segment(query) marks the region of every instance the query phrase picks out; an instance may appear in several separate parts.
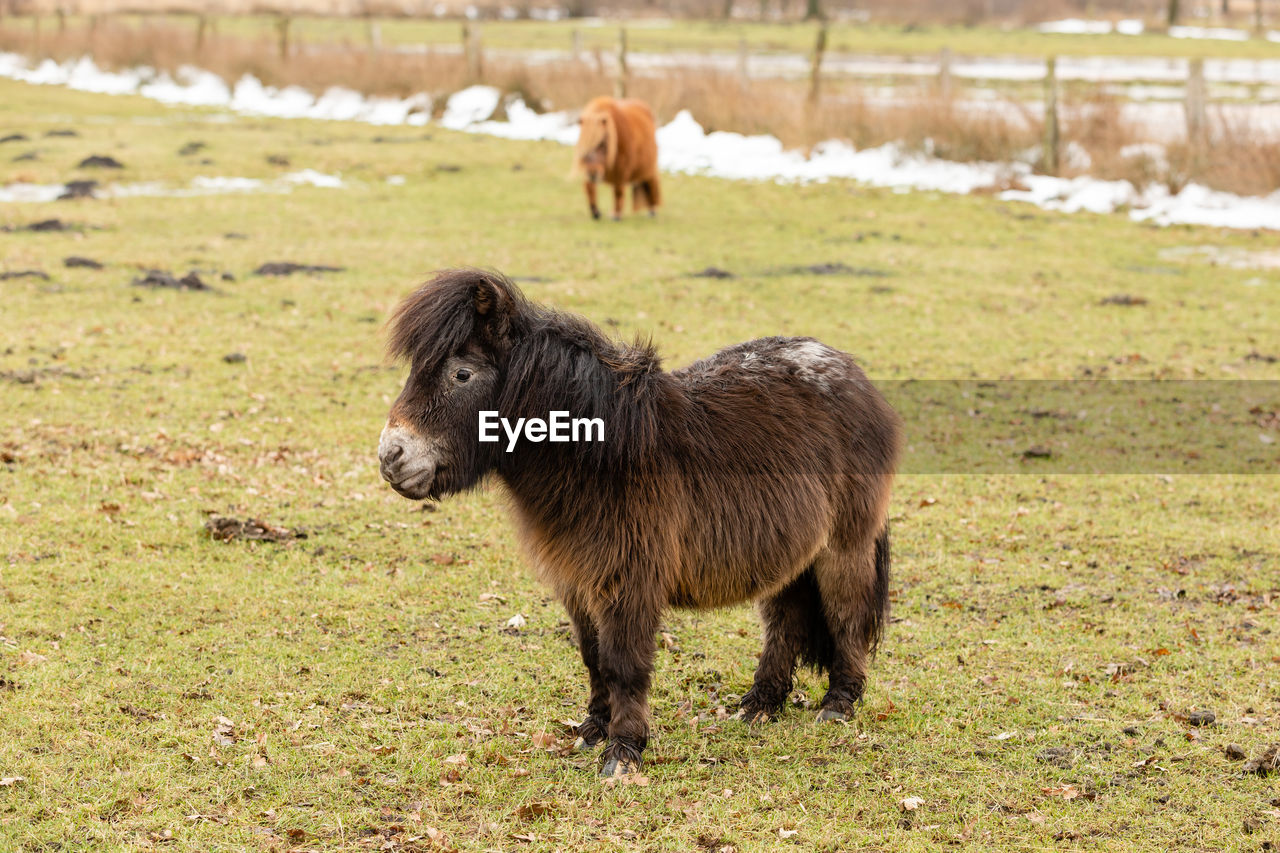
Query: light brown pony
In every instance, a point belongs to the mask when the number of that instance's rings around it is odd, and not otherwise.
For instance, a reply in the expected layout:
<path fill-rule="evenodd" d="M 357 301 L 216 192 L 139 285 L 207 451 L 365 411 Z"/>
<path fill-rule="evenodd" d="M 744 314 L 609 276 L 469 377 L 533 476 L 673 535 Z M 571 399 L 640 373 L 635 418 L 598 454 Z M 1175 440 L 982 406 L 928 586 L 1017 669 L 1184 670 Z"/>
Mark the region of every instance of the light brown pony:
<path fill-rule="evenodd" d="M 654 117 L 648 105 L 638 100 L 618 100 L 608 97 L 597 97 L 583 109 L 579 120 L 580 134 L 575 153 L 575 173 L 585 176 L 585 190 L 593 218 L 599 219 L 601 214 L 597 202 L 596 186 L 601 180 L 612 185 L 614 192 L 614 220 L 620 219 L 626 186 L 632 186 L 633 210 L 638 211 L 644 205 L 652 216 L 661 202 L 657 165 L 657 149 Z"/>

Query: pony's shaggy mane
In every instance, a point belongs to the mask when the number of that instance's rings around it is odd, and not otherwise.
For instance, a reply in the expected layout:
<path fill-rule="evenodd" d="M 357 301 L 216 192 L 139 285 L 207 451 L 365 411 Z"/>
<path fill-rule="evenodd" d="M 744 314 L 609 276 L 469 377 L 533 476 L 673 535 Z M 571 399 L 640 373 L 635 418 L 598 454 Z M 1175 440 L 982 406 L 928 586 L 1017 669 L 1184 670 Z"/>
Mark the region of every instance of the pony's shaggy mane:
<path fill-rule="evenodd" d="M 586 318 L 541 307 L 529 302 L 515 283 L 498 272 L 476 269 L 443 270 L 404 300 L 389 321 L 388 352 L 395 360 L 411 362 L 414 371 L 431 377 L 447 360 L 478 341 L 501 357 L 503 369 L 497 403 L 501 415 L 510 419 L 544 417 L 552 410 L 567 410 L 575 418 L 602 418 L 606 425 L 606 441 L 577 446 L 574 452 L 585 462 L 596 466 L 609 457 L 638 458 L 650 450 L 656 438 L 659 416 L 658 403 L 671 382 L 651 341 L 639 338 L 630 344 L 610 338 Z"/>

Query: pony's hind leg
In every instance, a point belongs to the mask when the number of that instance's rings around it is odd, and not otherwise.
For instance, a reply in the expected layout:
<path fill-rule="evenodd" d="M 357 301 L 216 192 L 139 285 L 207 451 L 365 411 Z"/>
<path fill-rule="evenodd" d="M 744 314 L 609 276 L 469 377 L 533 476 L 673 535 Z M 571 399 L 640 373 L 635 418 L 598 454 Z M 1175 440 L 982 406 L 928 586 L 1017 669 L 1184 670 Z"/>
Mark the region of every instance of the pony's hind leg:
<path fill-rule="evenodd" d="M 583 662 L 588 671 L 590 694 L 586 715 L 577 728 L 578 739 L 575 747 L 582 749 L 593 747 L 602 742 L 607 736 L 611 716 L 607 690 L 599 668 L 599 638 L 597 630 L 586 609 L 572 596 L 566 596 L 564 603 L 570 618 Z"/>
<path fill-rule="evenodd" d="M 887 526 L 878 536 L 865 538 L 854 546 L 840 549 L 830 548 L 817 557 L 814 569 L 831 642 L 828 690 L 822 701 L 818 720 L 845 720 L 855 711 L 863 696 L 869 662 L 878 642 L 888 608 L 889 552 Z"/>
<path fill-rule="evenodd" d="M 819 592 L 812 567 L 778 593 L 760 602 L 758 608 L 764 627 L 764 648 L 759 660 L 752 688 L 743 697 L 736 717 L 750 723 L 767 721 L 779 712 L 791 691 L 797 659 L 802 654 L 809 658 L 814 656 L 812 649 L 827 633 Z"/>
<path fill-rule="evenodd" d="M 597 201 L 597 186 L 596 181 L 589 179 L 584 182 L 584 190 L 589 204 L 589 208 L 593 219 L 599 220 L 601 216 Z"/>

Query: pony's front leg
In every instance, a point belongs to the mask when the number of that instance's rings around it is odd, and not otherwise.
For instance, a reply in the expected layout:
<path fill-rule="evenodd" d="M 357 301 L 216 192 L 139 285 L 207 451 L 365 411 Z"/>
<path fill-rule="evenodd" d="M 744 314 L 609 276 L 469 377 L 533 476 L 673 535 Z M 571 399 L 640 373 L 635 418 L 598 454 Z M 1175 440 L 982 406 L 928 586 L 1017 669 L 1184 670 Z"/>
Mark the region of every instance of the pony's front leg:
<path fill-rule="evenodd" d="M 584 188 L 589 204 L 589 208 L 593 219 L 599 220 L 601 216 L 597 201 L 597 191 L 596 182 L 591 179 L 587 179 L 584 183 Z"/>
<path fill-rule="evenodd" d="M 608 693 L 611 715 L 608 731 L 609 742 L 603 754 L 601 775 L 605 777 L 623 776 L 640 770 L 642 752 L 647 744 L 649 729 L 647 697 L 652 675 L 656 632 L 659 615 L 657 607 L 638 606 L 628 602 L 619 602 L 617 606 L 608 607 L 596 622 L 599 633 L 599 666 Z"/>
<path fill-rule="evenodd" d="M 621 219 L 624 205 L 625 193 L 626 188 L 625 184 L 620 183 L 613 185 L 614 195 L 614 211 L 613 218 L 616 222 Z"/>
<path fill-rule="evenodd" d="M 584 749 L 596 746 L 607 737 L 611 714 L 608 693 L 599 668 L 599 635 L 591 617 L 576 596 L 568 595 L 563 599 L 570 618 L 583 662 L 588 671 L 590 692 L 586 716 L 578 726 L 576 748 Z"/>

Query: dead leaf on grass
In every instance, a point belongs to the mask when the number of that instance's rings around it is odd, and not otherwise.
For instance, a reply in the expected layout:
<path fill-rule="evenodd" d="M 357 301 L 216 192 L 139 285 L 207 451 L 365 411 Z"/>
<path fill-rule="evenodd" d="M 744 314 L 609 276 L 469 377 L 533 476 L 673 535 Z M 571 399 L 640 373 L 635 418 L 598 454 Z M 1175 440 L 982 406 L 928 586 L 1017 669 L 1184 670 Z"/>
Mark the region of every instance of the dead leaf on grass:
<path fill-rule="evenodd" d="M 392 754 L 397 751 L 397 747 L 390 745 L 376 745 L 368 750 L 373 754 L 383 756 Z"/>
<path fill-rule="evenodd" d="M 1076 799 L 1081 799 L 1092 800 L 1097 796 L 1091 793 L 1079 790 L 1076 786 L 1068 784 L 1049 788 L 1043 788 L 1042 792 L 1047 795 L 1053 797 L 1059 797 L 1066 801 L 1070 801 Z"/>
<path fill-rule="evenodd" d="M 0 778 L 0 787 L 12 787 L 25 782 L 25 778 L 21 776 L 15 776 L 11 777 L 6 777 Z"/>
<path fill-rule="evenodd" d="M 903 799 L 899 804 L 903 811 L 909 812 L 917 810 L 924 802 L 923 798 L 916 796 L 911 796 Z"/>
<path fill-rule="evenodd" d="M 544 801 L 532 801 L 518 807 L 515 813 L 518 819 L 526 821 L 532 820 L 552 812 L 554 807 L 551 803 Z"/>
<path fill-rule="evenodd" d="M 231 746 L 236 742 L 235 737 L 235 724 L 229 719 L 223 716 L 219 716 L 216 721 L 213 735 L 213 739 L 216 744 L 220 746 Z"/>

